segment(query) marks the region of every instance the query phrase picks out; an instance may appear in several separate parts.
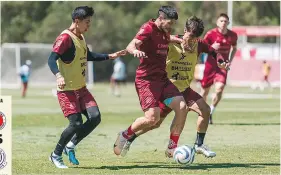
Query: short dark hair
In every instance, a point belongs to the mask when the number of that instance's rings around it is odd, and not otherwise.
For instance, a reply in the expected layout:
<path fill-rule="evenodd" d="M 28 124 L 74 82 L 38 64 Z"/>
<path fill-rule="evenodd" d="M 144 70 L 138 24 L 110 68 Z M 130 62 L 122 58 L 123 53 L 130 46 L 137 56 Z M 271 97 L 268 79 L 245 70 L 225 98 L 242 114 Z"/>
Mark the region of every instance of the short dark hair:
<path fill-rule="evenodd" d="M 158 17 L 160 16 L 161 12 L 164 14 L 164 18 L 167 19 L 173 19 L 177 20 L 178 18 L 178 14 L 175 8 L 174 8 L 170 6 L 161 6 L 159 10 L 158 11 Z"/>
<path fill-rule="evenodd" d="M 227 14 L 225 13 L 220 13 L 220 16 L 219 14 L 218 18 L 223 17 L 227 18 L 228 22 L 229 20 L 229 18 Z"/>
<path fill-rule="evenodd" d="M 88 17 L 93 16 L 94 13 L 94 9 L 92 7 L 84 6 L 78 6 L 80 7 L 76 7 L 72 13 L 72 20 L 75 21 L 73 20 L 78 19 L 82 20 Z"/>
<path fill-rule="evenodd" d="M 191 17 L 187 19 L 186 24 L 185 26 L 187 31 L 192 33 L 193 36 L 197 37 L 201 36 L 204 31 L 204 25 L 203 21 L 199 18 L 198 18 L 195 16 L 191 16 Z"/>

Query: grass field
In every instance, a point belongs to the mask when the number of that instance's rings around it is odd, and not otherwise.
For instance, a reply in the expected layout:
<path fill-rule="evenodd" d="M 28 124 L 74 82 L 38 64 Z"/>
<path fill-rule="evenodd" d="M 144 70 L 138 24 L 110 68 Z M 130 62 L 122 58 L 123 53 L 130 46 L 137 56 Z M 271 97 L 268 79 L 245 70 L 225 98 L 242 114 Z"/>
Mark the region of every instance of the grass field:
<path fill-rule="evenodd" d="M 265 94 L 270 94 L 275 98 L 263 99 L 224 99 L 216 111 L 214 118 L 215 124 L 210 126 L 204 142 L 217 153 L 217 158 L 207 159 L 201 155 L 196 155 L 194 163 L 189 166 L 180 166 L 164 156 L 164 152 L 169 138 L 169 127 L 173 114 L 168 117 L 160 128 L 138 138 L 125 158 L 118 157 L 113 154 L 112 148 L 118 132 L 128 127 L 134 119 L 142 115 L 133 84 L 128 85 L 123 91 L 123 96 L 119 98 L 109 95 L 108 90 L 108 85 L 98 84 L 91 91 L 99 104 L 102 115 L 102 124 L 77 147 L 77 156 L 80 161 L 80 166 L 71 166 L 65 156 L 65 162 L 71 168 L 63 170 L 57 169 L 49 162 L 48 157 L 55 147 L 61 133 L 67 124 L 60 110 L 56 97 L 52 96 L 51 89 L 30 89 L 26 99 L 21 99 L 19 90 L 2 90 L 2 95 L 13 95 L 13 101 L 13 163 L 13 174 L 170 174 L 210 174 L 215 175 L 222 174 L 227 175 L 236 174 L 251 175 L 264 174 L 279 174 L 280 168 L 280 117 L 279 88 L 272 91 L 267 90 L 263 92 L 255 91 L 245 88 L 227 88 L 225 93 Z M 190 144 L 194 143 L 196 131 L 195 127 L 197 116 L 193 113 L 189 113 L 187 123 L 179 143 L 184 144 Z"/>

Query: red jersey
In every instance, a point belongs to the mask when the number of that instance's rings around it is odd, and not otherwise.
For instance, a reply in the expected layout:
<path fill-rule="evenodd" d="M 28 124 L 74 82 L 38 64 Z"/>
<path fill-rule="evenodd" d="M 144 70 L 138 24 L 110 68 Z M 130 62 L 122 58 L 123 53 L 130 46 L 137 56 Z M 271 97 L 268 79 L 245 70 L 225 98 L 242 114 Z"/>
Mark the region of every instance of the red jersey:
<path fill-rule="evenodd" d="M 237 44 L 237 34 L 234 32 L 230 30 L 227 30 L 227 32 L 224 36 L 223 34 L 219 32 L 217 28 L 215 28 L 207 32 L 204 38 L 204 41 L 211 45 L 216 42 L 221 44 L 217 52 L 221 54 L 224 60 L 228 60 L 231 47 L 232 46 L 236 46 Z M 209 59 L 208 57 L 207 62 L 214 62 L 214 59 Z"/>
<path fill-rule="evenodd" d="M 154 22 L 155 20 L 153 19 L 143 24 L 139 31 L 136 35 L 135 38 L 142 41 L 143 42 L 141 46 L 137 49 L 144 51 L 147 57 L 143 58 L 140 58 L 140 63 L 136 71 L 136 79 L 141 78 L 141 79 L 150 80 L 166 80 L 167 78 L 166 67 L 166 60 L 168 52 L 168 46 L 170 39 L 170 34 L 168 34 L 158 28 Z"/>

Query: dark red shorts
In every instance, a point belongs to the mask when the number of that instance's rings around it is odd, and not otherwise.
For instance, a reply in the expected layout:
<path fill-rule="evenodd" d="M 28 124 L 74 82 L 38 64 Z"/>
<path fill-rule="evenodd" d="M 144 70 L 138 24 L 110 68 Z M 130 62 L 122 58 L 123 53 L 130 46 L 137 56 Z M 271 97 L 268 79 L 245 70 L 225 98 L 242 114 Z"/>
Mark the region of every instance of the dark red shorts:
<path fill-rule="evenodd" d="M 181 96 L 181 94 L 174 84 L 169 80 L 161 82 L 157 81 L 151 81 L 139 79 L 136 79 L 135 84 L 136 89 L 139 99 L 142 110 L 144 111 L 149 108 L 158 107 L 159 107 L 159 102 L 163 102 L 165 99 L 177 96 Z"/>
<path fill-rule="evenodd" d="M 264 75 L 264 81 L 268 81 L 268 76 L 266 75 Z"/>
<path fill-rule="evenodd" d="M 188 88 L 184 91 L 181 93 L 185 100 L 188 107 L 192 106 L 195 102 L 202 98 L 202 96 L 200 95 L 189 87 L 190 88 Z M 160 117 L 162 118 L 164 118 L 173 110 L 167 106 L 163 103 L 161 101 L 160 106 Z"/>
<path fill-rule="evenodd" d="M 71 114 L 80 113 L 84 111 L 86 109 L 93 106 L 97 106 L 97 104 L 94 98 L 85 86 L 82 88 L 77 90 L 69 91 L 58 91 L 57 94 L 58 100 L 61 107 L 63 113 L 65 117 L 67 117 Z"/>
<path fill-rule="evenodd" d="M 212 83 L 218 82 L 222 82 L 220 83 L 226 84 L 227 76 L 227 71 L 223 69 L 221 69 L 217 67 L 215 68 L 207 66 L 207 63 L 204 70 L 204 75 L 202 80 L 201 81 L 201 85 L 203 88 L 207 88 L 214 84 Z"/>

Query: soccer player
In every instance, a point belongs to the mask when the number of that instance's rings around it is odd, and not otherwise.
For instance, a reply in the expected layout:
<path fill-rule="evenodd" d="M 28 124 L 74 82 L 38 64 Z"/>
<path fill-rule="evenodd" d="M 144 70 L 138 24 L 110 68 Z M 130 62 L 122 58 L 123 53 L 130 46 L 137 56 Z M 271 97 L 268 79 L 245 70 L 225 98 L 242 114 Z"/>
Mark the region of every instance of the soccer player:
<path fill-rule="evenodd" d="M 126 66 L 124 62 L 123 62 L 121 58 L 117 58 L 112 62 L 114 62 L 113 73 L 110 80 L 111 91 L 115 96 L 120 97 L 121 95 L 120 87 L 120 83 L 126 83 Z"/>
<path fill-rule="evenodd" d="M 57 91 L 58 100 L 64 115 L 69 121 L 68 127 L 63 131 L 54 151 L 51 154 L 49 158 L 52 163 L 58 168 L 68 168 L 64 163 L 62 157 L 63 150 L 69 157 L 70 162 L 75 165 L 78 165 L 79 163 L 75 156 L 74 147 L 97 127 L 101 120 L 101 115 L 97 103 L 86 87 L 86 75 L 87 61 L 100 61 L 117 58 L 118 57 L 126 54 L 125 50 L 110 54 L 99 54 L 90 52 L 86 44 L 83 34 L 89 29 L 94 11 L 92 7 L 84 6 L 76 7 L 72 14 L 72 23 L 70 27 L 62 32 L 57 38 L 54 44 L 52 52 L 49 57 L 48 64 L 52 73 L 56 76 L 57 86 Z M 87 121 L 83 123 L 82 114 L 86 115 Z"/>
<path fill-rule="evenodd" d="M 267 63 L 266 59 L 265 61 L 264 59 L 262 68 L 263 74 L 263 81 L 262 86 L 263 87 L 259 88 L 263 90 L 264 88 L 264 84 L 267 84 L 268 87 L 271 88 L 270 82 L 268 81 L 268 77 L 270 73 L 271 67 L 269 63 Z"/>
<path fill-rule="evenodd" d="M 237 34 L 231 30 L 227 29 L 229 22 L 229 18 L 225 13 L 221 13 L 217 20 L 217 27 L 207 32 L 204 38 L 204 40 L 219 52 L 222 56 L 227 65 L 228 69 L 222 69 L 218 67 L 215 67 L 216 63 L 214 59 L 211 59 L 212 55 L 208 55 L 208 58 L 205 64 L 205 67 L 203 79 L 201 81 L 201 94 L 206 102 L 209 92 L 210 88 L 214 83 L 215 87 L 215 95 L 210 106 L 211 107 L 210 124 L 213 124 L 212 115 L 215 109 L 222 97 L 223 91 L 226 84 L 227 76 L 227 71 L 229 68 L 230 64 L 233 59 L 236 52 L 237 38 Z"/>
<path fill-rule="evenodd" d="M 207 157 L 212 157 L 216 156 L 215 152 L 211 151 L 204 143 L 205 135 L 207 131 L 210 113 L 210 107 L 200 95 L 189 87 L 193 79 L 198 56 L 203 52 L 212 55 L 215 61 L 221 59 L 221 55 L 216 53 L 214 49 L 209 45 L 205 43 L 197 37 L 201 36 L 204 30 L 204 26 L 203 21 L 195 16 L 191 16 L 186 22 L 184 32 L 183 39 L 183 44 L 173 43 L 169 43 L 169 48 L 168 55 L 166 61 L 166 69 L 169 78 L 180 91 L 185 99 L 185 100 L 190 111 L 194 111 L 198 114 L 197 127 L 197 135 L 195 143 L 195 149 L 198 154 L 203 154 Z M 135 133 L 135 135 L 125 143 L 126 147 L 124 152 L 128 151 L 131 144 L 135 138 L 151 130 L 159 127 L 166 117 L 166 116 L 173 110 L 161 103 L 160 104 L 160 114 L 161 118 L 159 122 L 154 126 L 145 129 Z M 173 153 L 172 151 L 166 156 L 172 157 Z M 226 64 L 216 63 L 221 67 Z M 184 127 L 185 121 L 179 127 Z M 178 147 L 174 144 L 174 148 Z M 172 122 L 172 127 L 174 124 Z"/>
<path fill-rule="evenodd" d="M 32 64 L 31 60 L 26 60 L 25 64 L 20 67 L 19 75 L 21 79 L 22 83 L 22 98 L 26 97 L 27 87 L 28 89 L 28 83 L 31 72 L 31 64 Z"/>
<path fill-rule="evenodd" d="M 158 11 L 158 15 L 157 19 L 153 19 L 143 24 L 139 31 L 127 47 L 127 51 L 140 59 L 140 64 L 136 72 L 135 84 L 141 107 L 144 112 L 144 117 L 137 118 L 126 130 L 119 133 L 114 146 L 114 152 L 117 156 L 121 154 L 127 140 L 131 138 L 138 131 L 154 125 L 160 120 L 160 109 L 159 102 L 162 102 L 173 110 L 175 111 L 175 125 L 171 128 L 170 137 L 170 142 L 166 151 L 170 151 L 178 141 L 179 136 L 183 128 L 176 127 L 185 120 L 186 112 L 187 114 L 186 104 L 181 94 L 173 83 L 168 79 L 166 69 L 166 60 L 169 42 L 175 42 L 175 36 L 170 37 L 170 33 L 172 28 L 175 24 L 178 17 L 177 11 L 172 6 L 162 6 Z"/>

